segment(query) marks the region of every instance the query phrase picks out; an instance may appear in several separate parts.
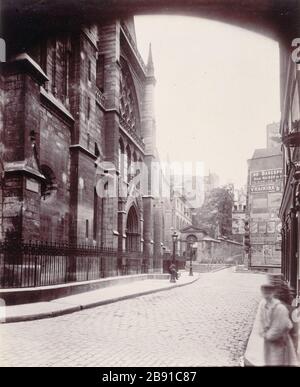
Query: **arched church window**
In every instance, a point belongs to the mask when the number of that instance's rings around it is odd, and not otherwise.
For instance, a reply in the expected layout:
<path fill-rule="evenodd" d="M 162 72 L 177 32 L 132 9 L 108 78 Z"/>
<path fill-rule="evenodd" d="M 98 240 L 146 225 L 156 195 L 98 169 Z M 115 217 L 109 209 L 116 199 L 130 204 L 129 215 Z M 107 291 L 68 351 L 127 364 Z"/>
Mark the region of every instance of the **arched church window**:
<path fill-rule="evenodd" d="M 138 132 L 140 118 L 139 117 L 139 112 L 136 94 L 133 80 L 129 69 L 125 61 L 122 61 L 122 68 L 120 76 L 120 99 L 119 108 L 121 120 L 121 124 L 122 122 L 133 130 Z"/>
<path fill-rule="evenodd" d="M 103 92 L 104 92 L 104 56 L 103 54 L 99 54 L 98 57 L 96 67 L 96 84 L 100 91 Z"/>
<path fill-rule="evenodd" d="M 132 160 L 130 174 L 132 178 L 136 176 L 137 166 L 137 156 L 135 151 L 132 156 Z"/>
<path fill-rule="evenodd" d="M 132 161 L 131 156 L 131 151 L 128 145 L 125 153 L 127 157 L 126 158 L 126 164 L 124 160 L 124 162 L 126 170 L 124 172 L 124 178 L 126 179 L 127 183 L 129 183 L 131 179 L 131 165 Z"/>
<path fill-rule="evenodd" d="M 142 160 L 140 157 L 137 162 L 136 169 L 136 175 L 138 178 L 136 182 L 136 189 L 140 190 L 141 188 L 141 182 L 142 166 Z"/>
<path fill-rule="evenodd" d="M 118 161 L 118 169 L 121 177 L 122 176 L 124 179 L 124 145 L 122 140 L 120 138 L 119 144 Z"/>

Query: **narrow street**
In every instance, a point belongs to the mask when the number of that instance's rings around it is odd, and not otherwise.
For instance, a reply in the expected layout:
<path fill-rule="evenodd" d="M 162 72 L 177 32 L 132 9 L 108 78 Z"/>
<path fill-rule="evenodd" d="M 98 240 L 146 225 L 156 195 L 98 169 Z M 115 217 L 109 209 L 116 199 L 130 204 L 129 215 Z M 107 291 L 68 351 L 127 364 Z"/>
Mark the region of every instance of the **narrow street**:
<path fill-rule="evenodd" d="M 51 319 L 0 325 L 0 366 L 126 366 L 130 367 L 145 366 L 149 367 L 160 366 L 239 366 L 239 358 L 243 355 L 252 326 L 260 296 L 260 284 L 265 280 L 262 274 L 234 273 L 232 268 L 212 273 L 202 274 L 198 281 L 185 287 L 128 300 Z"/>

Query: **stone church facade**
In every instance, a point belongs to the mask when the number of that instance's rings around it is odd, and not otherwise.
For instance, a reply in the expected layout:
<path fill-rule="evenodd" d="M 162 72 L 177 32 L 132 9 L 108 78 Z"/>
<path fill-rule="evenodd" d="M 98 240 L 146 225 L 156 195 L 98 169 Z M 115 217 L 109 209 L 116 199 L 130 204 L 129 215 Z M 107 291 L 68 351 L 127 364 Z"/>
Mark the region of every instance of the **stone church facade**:
<path fill-rule="evenodd" d="M 74 29 L 70 32 L 39 34 L 27 44 L 20 36 L 19 41 L 7 45 L 10 49 L 8 60 L 1 69 L 0 86 L 1 201 L 0 205 L 1 239 L 43 240 L 53 242 L 92 244 L 127 251 L 143 251 L 150 254 L 160 250 L 163 243 L 162 212 L 155 209 L 160 200 L 153 195 L 152 165 L 157 161 L 153 99 L 155 83 L 154 69 L 150 47 L 147 66 L 143 61 L 137 49 L 133 19 L 111 21 Z"/>

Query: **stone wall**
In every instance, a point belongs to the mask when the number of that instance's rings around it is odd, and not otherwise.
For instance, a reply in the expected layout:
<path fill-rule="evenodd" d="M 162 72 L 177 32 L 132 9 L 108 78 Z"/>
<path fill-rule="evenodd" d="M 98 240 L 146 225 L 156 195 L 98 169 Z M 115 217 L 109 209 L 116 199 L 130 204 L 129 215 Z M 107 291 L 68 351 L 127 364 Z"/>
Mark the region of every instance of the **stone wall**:
<path fill-rule="evenodd" d="M 203 263 L 229 263 L 234 262 L 237 260 L 241 261 L 243 254 L 243 245 L 233 241 L 225 240 L 205 240 L 198 242 L 198 243 L 196 260 Z"/>
<path fill-rule="evenodd" d="M 69 206 L 70 196 L 70 160 L 69 147 L 71 144 L 71 128 L 66 122 L 44 106 L 41 106 L 41 112 L 40 157 L 40 163 L 41 171 L 45 173 L 49 168 L 53 173 L 55 188 L 49 196 L 42 196 L 41 201 L 41 225 L 40 223 L 41 238 L 52 241 L 68 241 L 69 235 L 69 220 L 70 210 Z"/>
<path fill-rule="evenodd" d="M 5 169 L 5 178 L 2 186 L 3 190 L 2 210 L 3 232 L 4 237 L 22 237 L 28 239 L 35 239 L 40 237 L 40 191 L 41 175 L 38 167 L 40 130 L 40 94 L 39 89 L 40 85 L 46 78 L 39 68 L 35 67 L 26 55 L 8 64 L 5 64 L 3 74 L 5 78 L 4 88 L 5 92 L 4 115 L 3 120 L 5 125 L 2 138 L 2 146 L 5 150 L 2 155 L 2 159 Z"/>

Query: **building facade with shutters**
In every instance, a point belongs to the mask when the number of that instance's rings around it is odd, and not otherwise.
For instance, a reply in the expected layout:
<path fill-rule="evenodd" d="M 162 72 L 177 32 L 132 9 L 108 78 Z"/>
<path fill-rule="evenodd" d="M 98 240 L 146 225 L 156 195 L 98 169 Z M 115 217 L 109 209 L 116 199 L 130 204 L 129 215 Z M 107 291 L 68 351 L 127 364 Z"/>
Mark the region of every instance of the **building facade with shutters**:
<path fill-rule="evenodd" d="M 246 217 L 249 221 L 250 231 L 250 266 L 271 271 L 279 271 L 281 266 L 281 221 L 279 217 L 279 210 L 282 197 L 283 188 L 282 173 L 282 154 L 281 149 L 279 146 L 270 148 L 256 149 L 252 157 L 248 162 L 248 188 Z"/>

